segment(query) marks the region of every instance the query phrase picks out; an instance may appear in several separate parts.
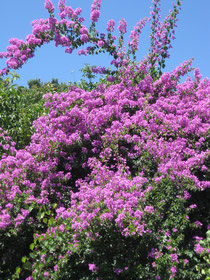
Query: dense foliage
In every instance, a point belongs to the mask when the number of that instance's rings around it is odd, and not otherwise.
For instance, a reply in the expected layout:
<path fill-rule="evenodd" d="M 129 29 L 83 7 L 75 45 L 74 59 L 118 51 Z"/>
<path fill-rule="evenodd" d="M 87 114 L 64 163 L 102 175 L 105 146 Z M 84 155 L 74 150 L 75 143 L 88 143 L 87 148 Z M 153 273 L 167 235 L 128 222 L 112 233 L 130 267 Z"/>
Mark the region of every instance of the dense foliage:
<path fill-rule="evenodd" d="M 111 45 L 97 42 L 97 47 L 106 47 L 108 51 L 117 56 L 117 70 L 108 72 L 100 67 L 92 67 L 92 73 L 106 73 L 109 77 L 93 87 L 92 81 L 83 88 L 71 86 L 68 92 L 49 92 L 44 95 L 45 105 L 44 114 L 35 121 L 33 126 L 34 132 L 28 145 L 19 150 L 2 129 L 0 131 L 1 147 L 5 152 L 0 161 L 0 253 L 2 257 L 0 261 L 0 279 L 84 279 L 154 280 L 182 279 L 199 280 L 210 279 L 209 256 L 210 229 L 209 216 L 210 205 L 209 192 L 210 183 L 209 178 L 209 104 L 210 82 L 208 78 L 202 79 L 198 69 L 194 70 L 194 77 L 180 83 L 180 79 L 190 71 L 192 61 L 185 62 L 170 73 L 162 73 L 162 67 L 167 56 L 170 33 L 163 31 L 173 29 L 177 13 L 177 5 L 161 26 L 159 19 L 158 1 L 153 1 L 154 4 L 150 55 L 142 62 L 136 63 L 129 58 L 130 53 L 135 56 L 140 28 L 131 34 L 128 53 L 122 51 L 123 34 L 126 30 L 126 24 L 123 19 L 118 26 L 120 32 L 119 49 L 111 49 Z M 43 42 L 51 37 L 59 42 L 63 42 L 56 32 L 57 28 L 62 32 L 62 25 L 54 21 L 53 30 L 46 23 L 42 35 Z M 60 0 L 59 4 L 61 20 L 68 15 L 81 25 L 80 12 L 72 12 L 64 0 Z M 95 41 L 97 36 L 92 38 L 84 26 L 82 33 L 77 25 L 73 34 L 81 36 L 75 48 L 82 42 Z M 95 24 L 100 14 L 100 0 L 94 0 L 91 15 L 93 33 Z M 47 0 L 45 4 L 50 13 L 52 22 L 54 8 L 51 1 Z M 114 22 L 109 20 L 108 32 L 113 30 Z M 87 66 L 84 71 L 91 80 L 92 75 Z M 22 66 L 21 59 L 13 57 L 18 66 Z M 33 39 L 40 40 L 38 30 Z M 40 80 L 30 86 L 38 85 Z M 155 37 L 154 33 L 162 35 Z M 138 25 L 143 26 L 145 21 Z"/>
<path fill-rule="evenodd" d="M 7 131 L 7 133 L 17 145 L 16 144 L 16 148 L 24 148 L 30 142 L 30 138 L 33 131 L 33 126 L 32 128 L 33 121 L 37 119 L 43 112 L 44 107 L 43 106 L 44 103 L 42 97 L 44 93 L 35 89 L 32 90 L 12 84 L 10 79 L 3 80 L 3 78 L 0 82 L 0 126 L 2 129 Z M 0 147 L 0 157 L 3 151 Z"/>

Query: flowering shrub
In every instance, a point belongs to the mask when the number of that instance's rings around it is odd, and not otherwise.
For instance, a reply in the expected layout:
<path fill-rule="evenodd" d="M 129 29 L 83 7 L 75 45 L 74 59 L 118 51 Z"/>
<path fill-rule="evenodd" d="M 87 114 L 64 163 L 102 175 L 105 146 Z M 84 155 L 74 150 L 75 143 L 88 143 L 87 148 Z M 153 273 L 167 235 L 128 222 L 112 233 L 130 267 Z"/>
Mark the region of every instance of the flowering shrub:
<path fill-rule="evenodd" d="M 116 60 L 120 57 L 117 72 L 109 74 L 114 80 L 99 84 L 97 89 L 86 91 L 72 86 L 68 92 L 48 93 L 44 96 L 46 109 L 49 113 L 37 119 L 34 123 L 35 132 L 31 138 L 31 143 L 23 150 L 16 150 L 11 143 L 4 143 L 3 148 L 8 151 L 0 160 L 0 192 L 1 196 L 0 219 L 1 238 L 0 249 L 2 254 L 0 275 L 2 279 L 149 279 L 206 279 L 208 272 L 207 268 L 208 238 L 206 234 L 210 227 L 207 213 L 209 212 L 209 176 L 208 172 L 209 154 L 209 102 L 210 82 L 208 78 L 202 79 L 197 68 L 193 77 L 180 84 L 180 78 L 190 71 L 192 61 L 185 62 L 170 73 L 161 73 L 162 63 L 153 47 L 147 59 L 139 63 L 131 62 L 122 49 L 123 35 L 126 30 L 126 23 L 124 19 L 119 23 L 120 37 Z M 52 38 L 66 46 L 69 42 L 58 34 L 58 27 L 62 28 L 52 15 L 54 10 L 52 3 L 48 0 L 46 6 L 50 13 L 51 28 L 48 22 L 39 22 L 33 39 L 40 40 L 39 36 L 43 35 L 44 41 Z M 81 36 L 79 45 L 92 38 L 86 28 L 79 26 L 81 9 L 73 10 L 60 0 L 59 5 L 61 20 L 67 16 L 76 20 Z M 91 12 L 92 32 L 100 15 L 101 0 L 94 0 Z M 113 48 L 100 38 L 94 48 L 105 48 L 111 52 Z M 130 45 L 135 51 L 138 38 L 137 33 L 132 32 Z M 157 7 L 158 1 L 154 1 L 154 18 L 160 12 Z M 160 33 L 164 33 L 160 40 L 171 37 L 163 32 L 164 26 L 160 25 Z M 174 15 L 166 18 L 165 23 L 175 19 L 177 12 L 175 8 Z M 109 21 L 107 29 L 112 31 L 114 27 L 113 21 Z M 8 141 L 4 132 L 0 134 L 4 141 Z M 142 22 L 135 31 L 140 32 Z M 23 63 L 18 59 L 18 67 Z M 77 30 L 70 34 L 78 35 Z M 94 73 L 99 70 L 95 67 Z"/>

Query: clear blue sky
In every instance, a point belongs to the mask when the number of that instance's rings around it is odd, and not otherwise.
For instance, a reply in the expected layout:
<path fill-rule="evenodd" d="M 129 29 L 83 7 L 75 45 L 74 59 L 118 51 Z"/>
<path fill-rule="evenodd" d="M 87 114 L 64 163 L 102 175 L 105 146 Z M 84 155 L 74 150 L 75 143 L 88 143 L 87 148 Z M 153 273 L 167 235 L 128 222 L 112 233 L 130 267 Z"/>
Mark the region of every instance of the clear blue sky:
<path fill-rule="evenodd" d="M 173 49 L 170 50 L 171 57 L 167 61 L 167 66 L 164 71 L 170 71 L 184 61 L 190 58 L 194 58 L 193 66 L 199 68 L 203 77 L 210 77 L 210 0 L 183 0 L 182 9 L 179 15 L 178 27 L 176 29 L 176 38 L 173 42 Z M 27 80 L 32 79 L 39 78 L 44 82 L 50 81 L 53 78 L 58 78 L 60 82 L 77 81 L 81 78 L 81 74 L 79 70 L 83 67 L 84 63 L 88 63 L 94 65 L 109 66 L 110 59 L 107 55 L 93 56 L 78 56 L 77 51 L 70 55 L 65 53 L 62 47 L 56 48 L 53 43 L 37 49 L 35 57 L 28 61 L 21 70 L 16 71 L 20 76 L 19 85 L 27 85 Z M 32 32 L 31 21 L 35 19 L 48 18 L 48 13 L 44 7 L 44 0 L 13 0 L 5 1 L 1 0 L 0 11 L 0 51 L 5 51 L 8 44 L 9 39 L 13 37 L 23 39 Z M 108 19 L 114 19 L 118 25 L 120 18 L 125 18 L 128 26 L 128 33 L 132 30 L 133 26 L 142 18 L 149 15 L 152 0 L 102 0 L 101 16 L 96 28 L 101 32 L 105 31 L 106 25 Z M 83 11 L 82 15 L 87 19 L 85 23 L 89 23 L 90 9 L 93 0 L 66 0 L 66 3 L 74 8 L 81 7 Z M 149 37 L 150 31 L 148 23 L 140 38 L 140 50 L 138 54 L 139 61 L 147 53 L 149 46 Z M 172 0 L 162 0 L 162 14 L 164 18 L 171 6 Z M 58 0 L 52 0 L 53 4 L 57 7 Z M 4 66 L 1 59 L 0 67 Z"/>

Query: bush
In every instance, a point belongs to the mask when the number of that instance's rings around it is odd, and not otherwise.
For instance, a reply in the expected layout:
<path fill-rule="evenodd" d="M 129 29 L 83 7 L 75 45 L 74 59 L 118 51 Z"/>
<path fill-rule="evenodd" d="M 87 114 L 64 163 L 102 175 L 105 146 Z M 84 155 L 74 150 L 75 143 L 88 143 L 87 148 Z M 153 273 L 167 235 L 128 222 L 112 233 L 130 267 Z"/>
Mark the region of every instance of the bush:
<path fill-rule="evenodd" d="M 131 34 L 128 52 L 123 51 L 123 36 L 126 31 L 126 23 L 124 19 L 120 21 L 118 29 L 120 33 L 118 47 L 113 45 L 114 39 L 111 34 L 114 24 L 112 20 L 107 23 L 108 42 L 104 35 L 99 39 L 95 28 L 100 12 L 101 1 L 94 0 L 91 13 L 91 25 L 89 30 L 81 25 L 80 8 L 75 11 L 65 5 L 65 1 L 59 1 L 60 16 L 62 20 L 59 24 L 54 17 L 54 8 L 50 0 L 46 0 L 45 5 L 50 14 L 49 20 L 36 21 L 33 25 L 35 35 L 28 35 L 26 42 L 11 39 L 12 49 L 19 50 L 25 57 L 14 58 L 10 47 L 6 56 L 10 57 L 7 63 L 8 68 L 19 67 L 29 58 L 33 56 L 36 47 L 52 40 L 66 47 L 68 53 L 87 42 L 96 45 L 85 51 L 92 54 L 96 51 L 107 51 L 114 57 L 113 64 L 117 67 L 116 71 L 93 67 L 92 72 L 109 75 L 98 84 L 92 84 L 92 75 L 88 65 L 84 71 L 89 79 L 89 84 L 81 81 L 80 85 L 87 90 L 71 86 L 68 92 L 55 92 L 56 82 L 46 85 L 54 89 L 45 95 L 45 113 L 33 123 L 34 131 L 28 146 L 21 150 L 14 148 L 14 144 L 4 131 L 0 129 L 2 156 L 0 163 L 0 202 L 0 252 L 2 257 L 0 263 L 0 279 L 77 279 L 158 280 L 179 279 L 204 280 L 209 278 L 208 256 L 209 228 L 209 176 L 208 172 L 209 160 L 209 120 L 208 109 L 210 86 L 210 80 L 206 78 L 202 80 L 199 70 L 195 68 L 194 77 L 180 83 L 180 78 L 190 72 L 192 61 L 185 62 L 170 73 L 162 73 L 178 11 L 180 4 L 178 0 L 162 25 L 159 19 L 159 0 L 153 1 L 151 47 L 148 57 L 140 63 L 135 62 L 135 53 L 138 47 L 138 36 L 147 20 L 140 21 Z M 67 31 L 67 15 L 74 20 Z M 6 74 L 9 69 L 3 69 L 1 73 Z"/>

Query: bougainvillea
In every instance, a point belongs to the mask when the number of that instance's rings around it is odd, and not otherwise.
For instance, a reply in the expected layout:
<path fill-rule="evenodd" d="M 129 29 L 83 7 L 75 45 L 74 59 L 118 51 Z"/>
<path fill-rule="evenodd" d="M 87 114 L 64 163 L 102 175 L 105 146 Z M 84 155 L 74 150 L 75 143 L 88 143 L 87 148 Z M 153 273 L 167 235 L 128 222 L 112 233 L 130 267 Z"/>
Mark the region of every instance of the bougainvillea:
<path fill-rule="evenodd" d="M 35 133 L 31 136 L 31 143 L 23 150 L 16 150 L 6 133 L 0 130 L 1 147 L 5 152 L 0 161 L 0 225 L 1 233 L 0 250 L 2 254 L 0 275 L 2 279 L 137 279 L 207 279 L 208 245 L 207 233 L 210 228 L 208 216 L 209 206 L 209 175 L 208 171 L 209 155 L 209 104 L 210 82 L 208 78 L 202 79 L 198 69 L 194 70 L 194 77 L 180 83 L 180 78 L 190 71 L 192 61 L 187 61 L 170 73 L 161 73 L 158 56 L 163 45 L 167 46 L 170 35 L 164 32 L 164 25 L 158 25 L 161 44 L 158 50 L 154 49 L 155 44 L 153 36 L 151 52 L 147 59 L 139 63 L 133 63 L 125 54 L 122 47 L 123 35 L 126 30 L 126 21 L 122 19 L 119 25 L 120 37 L 116 60 L 121 59 L 114 77 L 109 75 L 109 82 L 99 84 L 97 89 L 86 91 L 72 86 L 68 92 L 45 94 L 46 114 L 34 122 Z M 27 45 L 29 49 L 26 56 L 34 53 L 35 46 L 53 38 L 68 49 L 73 45 L 68 37 L 61 37 L 58 32 L 63 25 L 57 22 L 53 16 L 54 8 L 50 0 L 45 5 L 51 15 L 49 21 L 38 22 L 34 23 L 34 35 L 30 35 L 33 48 L 22 42 L 17 47 L 22 53 Z M 59 5 L 61 20 L 70 26 L 65 20 L 66 16 L 77 21 L 75 33 L 80 38 L 78 42 L 86 43 L 93 37 L 85 26 L 79 26 L 81 9 L 74 11 L 60 0 Z M 134 55 L 137 48 L 138 36 L 146 20 L 139 22 L 131 34 L 129 44 Z M 93 30 L 100 14 L 101 1 L 93 1 L 91 16 Z M 96 42 L 96 48 L 107 48 L 112 52 L 112 48 L 103 37 Z M 165 21 L 167 27 L 171 17 L 176 20 L 178 1 L 173 15 L 168 16 Z M 158 1 L 154 1 L 154 19 L 159 12 Z M 110 20 L 107 26 L 108 31 L 114 30 L 114 21 Z M 18 57 L 15 61 L 17 67 L 21 66 L 23 60 Z M 152 28 L 154 32 L 159 21 L 154 20 Z M 11 56 L 9 61 L 8 68 L 15 64 Z M 92 72 L 97 72 L 101 68 L 95 68 Z M 168 56 L 166 51 L 162 59 Z"/>

